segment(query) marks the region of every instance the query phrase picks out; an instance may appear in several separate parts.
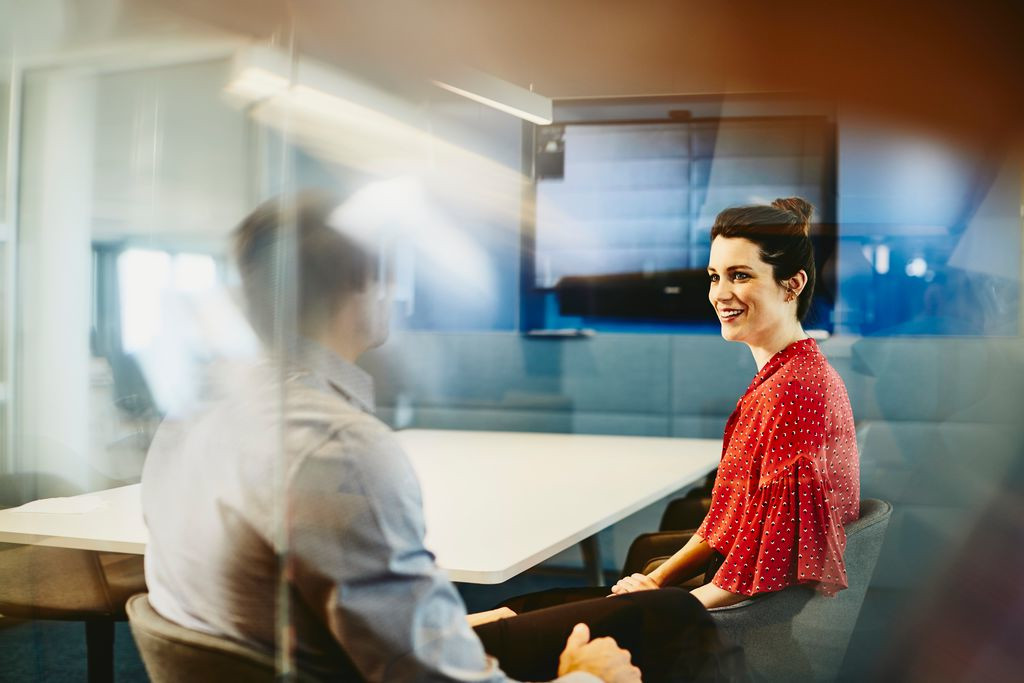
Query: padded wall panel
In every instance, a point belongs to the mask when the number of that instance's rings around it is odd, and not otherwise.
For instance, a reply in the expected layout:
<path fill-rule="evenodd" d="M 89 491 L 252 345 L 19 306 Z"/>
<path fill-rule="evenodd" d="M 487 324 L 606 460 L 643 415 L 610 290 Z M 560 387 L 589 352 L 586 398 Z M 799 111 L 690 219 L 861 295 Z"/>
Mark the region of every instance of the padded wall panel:
<path fill-rule="evenodd" d="M 673 416 L 672 421 L 672 436 L 687 438 L 712 438 L 719 439 L 723 437 L 724 429 L 728 416 L 723 414 L 715 416 Z"/>
<path fill-rule="evenodd" d="M 858 419 L 913 421 L 1012 422 L 1020 417 L 1014 397 L 1019 398 L 1024 387 L 1024 352 L 1018 340 L 1004 339 L 930 338 L 862 338 L 852 346 L 852 368 L 869 378 L 870 394 L 860 405 L 854 404 Z"/>
<path fill-rule="evenodd" d="M 563 391 L 571 400 L 575 410 L 658 415 L 668 415 L 672 376 L 666 371 L 672 351 L 671 337 L 664 335 L 600 334 L 590 339 L 569 340 L 558 344 L 562 350 Z M 524 341 L 527 344 L 551 344 L 551 341 Z"/>
<path fill-rule="evenodd" d="M 672 366 L 666 369 L 671 373 L 671 409 L 673 414 L 703 417 L 730 415 L 756 372 L 756 366 L 748 348 L 743 344 L 727 342 L 717 335 L 680 335 L 672 337 Z"/>
<path fill-rule="evenodd" d="M 568 412 L 481 409 L 436 408 L 422 407 L 414 410 L 412 423 L 408 426 L 412 428 L 527 432 L 570 433 L 572 429 L 572 414 Z"/>

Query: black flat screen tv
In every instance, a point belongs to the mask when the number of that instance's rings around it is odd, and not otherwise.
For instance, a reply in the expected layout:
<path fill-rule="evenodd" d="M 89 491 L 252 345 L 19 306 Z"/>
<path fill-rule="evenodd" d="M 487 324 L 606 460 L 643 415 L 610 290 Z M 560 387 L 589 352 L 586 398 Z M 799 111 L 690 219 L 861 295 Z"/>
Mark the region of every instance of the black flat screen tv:
<path fill-rule="evenodd" d="M 815 328 L 830 329 L 834 299 L 834 270 L 827 267 L 835 252 L 835 122 L 828 114 L 698 115 L 674 110 L 669 118 L 608 121 L 568 121 L 525 129 L 524 162 L 534 181 L 525 203 L 521 279 L 525 331 L 585 326 L 590 328 L 677 327 L 712 323 L 715 317 L 707 299 L 707 261 L 710 250 L 710 228 L 718 211 L 731 206 L 769 203 L 777 197 L 802 196 L 816 207 L 811 232 L 816 250 L 819 281 L 809 322 Z"/>

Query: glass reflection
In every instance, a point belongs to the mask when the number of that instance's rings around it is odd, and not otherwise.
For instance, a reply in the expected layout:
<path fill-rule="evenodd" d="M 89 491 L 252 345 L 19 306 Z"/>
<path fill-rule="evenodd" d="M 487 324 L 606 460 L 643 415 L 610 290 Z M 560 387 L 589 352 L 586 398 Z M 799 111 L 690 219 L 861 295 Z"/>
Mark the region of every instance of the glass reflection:
<path fill-rule="evenodd" d="M 159 422 L 187 418 L 215 400 L 259 354 L 259 344 L 240 311 L 238 278 L 229 261 L 227 235 L 243 216 L 267 197 L 314 187 L 355 196 L 347 208 L 360 223 L 390 230 L 388 257 L 379 261 L 381 279 L 393 281 L 395 336 L 361 363 L 377 379 L 379 415 L 393 427 L 717 438 L 754 370 L 747 357 L 720 339 L 716 329 L 680 322 L 677 282 L 657 288 L 667 307 L 625 296 L 615 317 L 530 289 L 576 275 L 601 278 L 626 269 L 647 278 L 675 265 L 699 267 L 707 249 L 704 225 L 722 204 L 757 198 L 772 177 L 791 185 L 820 186 L 822 145 L 797 136 L 783 153 L 765 153 L 768 135 L 740 130 L 725 134 L 695 122 L 695 140 L 655 144 L 657 174 L 637 162 L 565 164 L 574 178 L 554 178 L 521 120 L 432 87 L 416 70 L 375 63 L 387 78 L 365 64 L 380 53 L 308 56 L 222 29 L 230 20 L 196 25 L 196 14 L 164 3 L 109 3 L 90 20 L 68 3 L 47 3 L 31 17 L 0 9 L 0 21 L 36 45 L 11 67 L 0 64 L 0 161 L 16 153 L 19 165 L 0 164 L 0 258 L 0 507 L 137 483 Z M 1013 464 L 1021 462 L 1020 426 L 1021 158 L 1019 146 L 975 132 L 970 139 L 842 102 L 836 105 L 834 189 L 836 247 L 819 270 L 835 285 L 822 348 L 849 387 L 862 455 L 862 493 L 894 502 L 896 513 L 848 659 L 853 678 L 865 677 L 925 584 L 983 528 L 970 525 L 983 508 L 1013 531 Z M 648 510 L 601 535 L 607 571 L 615 571 L 634 536 L 657 527 L 660 510 Z M 634 105 L 564 101 L 554 110 L 573 135 L 599 136 L 603 126 L 583 126 L 576 115 L 590 105 L 612 115 Z M 616 203 L 607 188 L 623 180 L 659 188 L 657 203 L 641 197 Z M 560 569 L 581 567 L 579 552 L 572 548 L 549 562 Z M 317 45 L 336 44 L 339 24 L 323 21 Z M 541 69 L 572 91 L 560 59 Z M 692 319 L 707 312 L 703 281 L 694 291 Z M 542 254 L 524 251 L 523 233 L 537 230 Z M 672 323 L 637 321 L 638 309 L 659 311 Z M 292 28 L 269 21 L 258 35 L 287 36 Z M 573 184 L 589 175 L 598 189 L 572 195 Z M 16 71 L 18 92 L 9 97 L 5 75 Z M 43 661 L 37 679 L 59 676 Z M 970 601 L 990 597 L 953 586 Z M 548 153 L 567 152 L 544 138 Z M 696 188 L 677 196 L 682 181 Z"/>

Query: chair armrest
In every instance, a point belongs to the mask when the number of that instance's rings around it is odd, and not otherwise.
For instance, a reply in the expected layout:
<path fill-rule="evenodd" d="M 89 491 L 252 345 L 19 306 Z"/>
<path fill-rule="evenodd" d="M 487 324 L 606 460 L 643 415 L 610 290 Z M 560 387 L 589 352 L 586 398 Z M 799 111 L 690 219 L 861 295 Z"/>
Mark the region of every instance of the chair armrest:
<path fill-rule="evenodd" d="M 683 588 L 688 590 L 692 590 L 705 584 L 706 575 L 702 573 L 698 573 L 675 586 Z M 643 567 L 640 573 L 648 575 L 664 563 L 671 556 L 663 556 L 650 559 Z"/>
<path fill-rule="evenodd" d="M 780 591 L 760 594 L 728 606 L 708 608 L 709 612 L 718 624 L 728 626 L 735 624 L 746 626 L 761 626 L 777 623 L 789 624 L 815 595 L 815 590 L 807 585 L 794 585 Z"/>
<path fill-rule="evenodd" d="M 662 562 L 672 555 L 686 544 L 694 534 L 695 530 L 685 531 L 666 531 L 642 534 L 635 539 L 631 545 L 623 569 L 622 576 L 628 576 L 635 573 L 647 573 L 647 567 L 657 560 Z M 693 572 L 693 576 L 703 573 L 706 569 L 702 567 Z M 650 567 L 651 572 L 658 565 L 656 564 Z M 693 577 L 689 576 L 683 580 Z"/>
<path fill-rule="evenodd" d="M 647 575 L 649 574 L 659 567 L 672 556 L 667 555 L 649 559 L 643 566 L 639 573 Z"/>

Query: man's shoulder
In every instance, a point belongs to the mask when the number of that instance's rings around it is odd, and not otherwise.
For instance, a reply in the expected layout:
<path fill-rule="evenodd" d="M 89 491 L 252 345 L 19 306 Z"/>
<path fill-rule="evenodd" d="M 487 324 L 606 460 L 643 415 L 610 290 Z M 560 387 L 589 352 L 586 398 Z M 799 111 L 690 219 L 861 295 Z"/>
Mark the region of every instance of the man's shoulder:
<path fill-rule="evenodd" d="M 400 470 L 407 468 L 406 457 L 391 428 L 374 415 L 361 409 L 339 394 L 303 387 L 289 392 L 285 426 L 290 452 L 304 461 L 311 459 L 344 460 L 369 476 L 380 470 L 393 473 L 396 468 Z"/>
<path fill-rule="evenodd" d="M 284 409 L 289 432 L 300 430 L 314 430 L 326 435 L 344 433 L 360 435 L 369 438 L 385 438 L 391 433 L 390 428 L 377 417 L 349 401 L 342 395 L 336 392 L 326 391 L 297 382 L 289 388 Z"/>
<path fill-rule="evenodd" d="M 389 528 L 413 526 L 408 533 L 416 534 L 421 516 L 421 503 L 418 479 L 410 461 L 394 433 L 387 425 L 371 414 L 364 412 L 339 397 L 328 396 L 307 396 L 300 404 L 290 407 L 287 429 L 288 447 L 291 459 L 289 479 L 292 490 L 306 492 L 295 499 L 311 502 L 318 498 L 307 494 L 312 491 L 332 491 L 346 494 L 349 507 L 359 503 L 374 511 L 375 524 Z"/>

